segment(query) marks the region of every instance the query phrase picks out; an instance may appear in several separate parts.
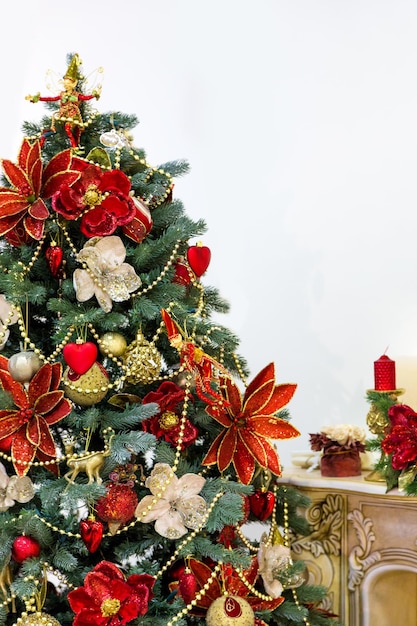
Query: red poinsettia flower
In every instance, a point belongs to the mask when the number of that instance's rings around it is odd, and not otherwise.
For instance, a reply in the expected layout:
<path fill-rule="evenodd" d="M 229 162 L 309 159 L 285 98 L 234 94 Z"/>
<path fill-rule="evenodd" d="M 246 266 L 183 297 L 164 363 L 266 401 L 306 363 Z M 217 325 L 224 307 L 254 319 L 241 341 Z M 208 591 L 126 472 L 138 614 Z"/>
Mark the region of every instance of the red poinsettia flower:
<path fill-rule="evenodd" d="M 75 220 L 81 217 L 80 230 L 88 238 L 98 236 L 102 237 L 113 234 L 118 226 L 127 228 L 125 234 L 138 241 L 134 234 L 138 232 L 134 225 L 138 218 L 138 212 L 145 207 L 139 206 L 130 195 L 131 185 L 129 178 L 120 170 L 103 171 L 97 166 L 81 159 L 75 158 L 74 163 L 81 173 L 79 178 L 73 185 L 65 184 L 53 195 L 52 202 L 54 210 L 69 220 Z M 141 240 L 150 229 L 150 214 L 146 217 L 142 216 L 142 227 Z M 146 223 L 149 228 L 144 228 Z"/>
<path fill-rule="evenodd" d="M 35 141 L 32 145 L 26 138 L 22 144 L 18 157 L 18 163 L 15 164 L 8 160 L 3 160 L 2 164 L 5 175 L 12 187 L 0 187 L 0 236 L 5 235 L 9 242 L 17 246 L 32 240 L 40 240 L 44 234 L 45 221 L 50 214 L 44 200 L 52 197 L 63 183 L 70 185 L 80 176 L 80 172 L 71 170 L 72 155 L 70 150 L 65 150 L 59 153 L 51 159 L 44 169 L 42 161 L 40 141 Z"/>
<path fill-rule="evenodd" d="M 274 366 L 272 362 L 262 370 L 247 387 L 243 397 L 234 382 L 229 378 L 221 378 L 219 387 L 226 403 L 206 407 L 207 413 L 223 426 L 224 430 L 216 437 L 202 463 L 206 465 L 217 464 L 220 472 L 224 472 L 232 462 L 240 482 L 247 484 L 251 482 L 256 465 L 269 470 L 278 477 L 281 473 L 280 463 L 276 450 L 270 440 L 284 439 L 299 436 L 299 431 L 286 421 L 276 416 L 276 413 L 290 401 L 296 389 L 296 384 L 285 384 L 275 385 L 275 373 Z"/>
<path fill-rule="evenodd" d="M 382 450 L 387 454 L 392 454 L 391 462 L 393 469 L 398 470 L 406 469 L 410 463 L 415 463 L 417 460 L 417 413 L 409 406 L 400 404 L 396 404 L 389 408 L 388 415 L 390 421 L 390 425 L 384 438 L 381 443 Z"/>
<path fill-rule="evenodd" d="M 223 595 L 226 588 L 228 594 L 244 598 L 250 605 L 254 611 L 271 611 L 275 609 L 284 601 L 283 595 L 269 600 L 262 600 L 257 596 L 252 594 L 244 581 L 247 581 L 252 588 L 255 586 L 258 576 L 259 565 L 256 556 L 251 561 L 249 568 L 242 571 L 243 576 L 243 580 L 239 576 L 235 569 L 228 565 L 223 565 L 222 574 L 218 579 L 215 577 L 206 589 L 206 585 L 213 572 L 213 567 L 196 559 L 191 558 L 187 560 L 187 566 L 190 572 L 194 575 L 197 591 L 204 588 L 206 591 L 197 601 L 190 614 L 201 617 L 205 615 L 208 609 L 214 600 Z M 183 598 L 186 603 L 189 603 L 193 598 Z M 178 589 L 181 596 L 181 576 Z"/>
<path fill-rule="evenodd" d="M 101 561 L 93 570 L 86 575 L 83 586 L 71 591 L 68 595 L 69 604 L 76 615 L 73 622 L 73 626 L 119 626 L 146 614 L 148 610 L 148 604 L 153 596 L 152 589 L 156 578 L 146 574 L 134 574 L 126 578 L 119 568 L 111 562 Z"/>
<path fill-rule="evenodd" d="M 157 403 L 160 411 L 150 418 L 143 420 L 141 424 L 144 431 L 154 434 L 159 439 L 163 439 L 174 446 L 178 445 L 180 429 L 181 411 L 181 406 L 185 396 L 185 391 L 181 387 L 170 381 L 164 381 L 157 390 L 149 392 L 143 399 L 143 404 L 152 403 Z M 185 423 L 182 439 L 182 449 L 183 449 L 194 443 L 198 435 L 198 429 L 187 419 Z"/>
<path fill-rule="evenodd" d="M 27 389 L 21 383 L 14 380 L 8 370 L 8 359 L 0 354 L 0 382 L 4 390 L 11 394 L 17 409 L 6 409 L 0 410 L 0 441 L 7 440 L 10 446 L 11 454 L 17 475 L 22 476 L 26 474 L 35 456 L 41 461 L 49 461 L 56 458 L 56 448 L 49 427 L 66 417 L 71 411 L 71 402 L 64 397 L 64 392 L 58 388 L 61 381 L 62 367 L 60 363 L 49 364 L 45 363 L 32 378 Z M 56 467 L 53 463 L 46 466 L 56 473 Z"/>

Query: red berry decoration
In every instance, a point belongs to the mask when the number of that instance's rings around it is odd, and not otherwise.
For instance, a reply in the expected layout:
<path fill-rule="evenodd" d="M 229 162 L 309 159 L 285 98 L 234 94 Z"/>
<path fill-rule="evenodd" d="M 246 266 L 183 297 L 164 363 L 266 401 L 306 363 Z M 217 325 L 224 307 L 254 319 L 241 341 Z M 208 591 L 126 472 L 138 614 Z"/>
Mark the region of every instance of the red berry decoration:
<path fill-rule="evenodd" d="M 63 357 L 68 365 L 76 374 L 81 375 L 85 374 L 90 369 L 97 359 L 98 351 L 96 344 L 89 342 L 69 343 L 64 346 L 63 351 Z"/>
<path fill-rule="evenodd" d="M 80 531 L 81 537 L 87 548 L 90 553 L 96 552 L 100 545 L 102 540 L 103 534 L 103 524 L 99 521 L 94 518 L 94 516 L 90 516 L 90 517 L 80 522 Z"/>
<path fill-rule="evenodd" d="M 253 514 L 261 521 L 268 519 L 271 515 L 274 509 L 275 503 L 275 495 L 269 491 L 265 491 L 257 490 L 249 496 L 250 509 Z"/>
<path fill-rule="evenodd" d="M 40 545 L 37 540 L 29 536 L 23 535 L 15 539 L 12 545 L 12 557 L 16 562 L 21 563 L 27 559 L 37 557 L 40 555 Z"/>
<path fill-rule="evenodd" d="M 203 275 L 207 269 L 210 263 L 211 257 L 211 251 L 207 246 L 203 246 L 201 242 L 196 245 L 190 246 L 187 251 L 187 259 L 190 266 L 195 275 L 199 277 Z"/>
<path fill-rule="evenodd" d="M 62 264 L 63 252 L 62 248 L 54 243 L 46 249 L 45 256 L 49 266 L 49 268 L 53 277 L 57 276 Z"/>
<path fill-rule="evenodd" d="M 138 501 L 137 493 L 129 486 L 124 484 L 111 483 L 107 488 L 107 494 L 98 500 L 96 504 L 96 512 L 98 517 L 103 521 L 108 522 L 110 533 L 115 533 L 121 525 L 126 523 L 133 518 Z"/>

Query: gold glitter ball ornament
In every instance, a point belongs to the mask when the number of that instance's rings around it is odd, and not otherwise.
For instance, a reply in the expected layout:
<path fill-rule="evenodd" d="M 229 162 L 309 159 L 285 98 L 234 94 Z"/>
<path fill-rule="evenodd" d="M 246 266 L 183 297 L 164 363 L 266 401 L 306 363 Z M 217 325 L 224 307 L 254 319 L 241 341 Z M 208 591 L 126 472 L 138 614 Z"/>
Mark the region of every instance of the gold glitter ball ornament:
<path fill-rule="evenodd" d="M 223 595 L 213 601 L 208 610 L 206 616 L 206 622 L 207 626 L 254 626 L 255 622 L 254 612 L 248 602 L 243 598 L 239 596 L 229 595 Z"/>
<path fill-rule="evenodd" d="M 18 621 L 19 626 L 61 626 L 60 622 L 55 618 L 48 614 L 43 612 L 36 612 L 32 613 L 20 618 Z"/>
<path fill-rule="evenodd" d="M 148 383 L 157 379 L 160 373 L 161 367 L 161 355 L 153 344 L 147 341 L 141 331 L 138 331 L 136 338 L 127 348 L 123 356 L 124 363 L 128 371 L 126 377 L 127 381 L 133 384 L 144 383 Z"/>
<path fill-rule="evenodd" d="M 69 367 L 65 371 L 63 377 L 65 396 L 80 406 L 91 406 L 101 401 L 106 395 L 109 389 L 109 380 L 108 375 L 105 369 L 100 363 L 96 362 L 92 366 L 84 375 L 77 375 Z"/>
<path fill-rule="evenodd" d="M 109 353 L 116 357 L 122 356 L 126 350 L 127 346 L 127 342 L 125 338 L 122 334 L 115 332 L 106 332 L 100 339 L 100 352 L 103 354 L 107 354 Z"/>

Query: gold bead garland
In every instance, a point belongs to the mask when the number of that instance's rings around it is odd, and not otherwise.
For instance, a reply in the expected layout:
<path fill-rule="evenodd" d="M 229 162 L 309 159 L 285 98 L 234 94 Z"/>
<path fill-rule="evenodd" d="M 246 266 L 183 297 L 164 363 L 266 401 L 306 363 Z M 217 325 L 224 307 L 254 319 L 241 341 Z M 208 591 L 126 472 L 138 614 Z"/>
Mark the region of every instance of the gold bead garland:
<path fill-rule="evenodd" d="M 221 574 L 223 563 L 219 562 L 214 568 L 212 573 L 207 580 L 199 592 L 197 592 L 194 598 L 168 622 L 167 621 L 167 626 L 171 626 L 175 623 L 180 619 L 188 614 L 206 594 L 210 587 L 213 581 L 218 578 L 218 575 Z"/>
<path fill-rule="evenodd" d="M 157 278 L 155 279 L 146 287 L 137 291 L 131 295 L 131 298 L 139 297 L 149 292 L 161 282 L 168 272 L 177 256 L 178 250 L 181 244 L 181 240 L 177 240 L 172 252 L 167 262 Z"/>
<path fill-rule="evenodd" d="M 156 207 L 163 203 L 168 196 L 171 190 L 173 182 L 172 176 L 167 172 L 161 168 L 155 168 L 151 166 L 147 163 L 145 159 L 136 154 L 132 148 L 129 153 L 139 164 L 145 166 L 145 168 L 150 170 L 148 174 L 144 179 L 144 183 L 148 182 L 153 175 L 157 173 L 167 178 L 167 187 L 164 195 L 157 201 L 153 202 Z"/>
<path fill-rule="evenodd" d="M 285 494 L 287 490 L 286 487 L 283 487 L 284 496 L 283 501 L 283 508 L 284 530 L 284 545 L 290 549 L 289 524 L 289 515 L 288 502 Z M 293 599 L 295 604 L 300 611 L 302 610 L 301 604 L 298 598 L 297 590 L 294 588 L 290 591 L 292 591 Z M 307 617 L 303 617 L 303 620 L 306 626 L 311 626 L 311 625 Z"/>
<path fill-rule="evenodd" d="M 40 597 L 40 593 L 37 588 L 46 582 L 47 573 L 49 572 L 62 584 L 69 589 L 74 589 L 75 587 L 62 573 L 52 567 L 46 560 L 43 564 L 43 572 L 44 580 L 41 580 L 32 575 L 25 576 L 22 580 L 25 582 L 32 582 L 35 588 L 34 592 L 29 596 L 23 596 L 21 598 L 25 605 L 25 610 L 23 610 L 13 626 L 18 626 L 28 623 L 27 618 L 38 616 L 44 619 L 40 623 L 45 624 L 60 624 L 57 620 L 45 613 L 41 613 L 43 601 Z M 7 599 L 0 603 L 0 607 L 2 606 L 6 607 L 11 601 L 12 605 L 17 598 L 17 594 L 13 593 Z M 34 624 L 38 624 L 39 622 L 35 621 Z"/>
<path fill-rule="evenodd" d="M 261 600 L 270 602 L 274 600 L 272 596 L 259 592 L 246 578 L 243 573 L 242 569 L 234 567 L 235 570 L 239 578 L 245 586 L 253 595 Z"/>
<path fill-rule="evenodd" d="M 15 277 L 23 279 L 27 273 L 29 273 L 36 261 L 39 256 L 41 250 L 46 237 L 45 233 L 40 240 L 28 265 L 26 265 L 20 260 L 16 263 L 23 268 L 23 272 L 15 273 Z M 9 268 L 3 266 L 3 270 L 6 274 L 10 272 Z"/>
<path fill-rule="evenodd" d="M 28 274 L 34 265 L 39 256 L 41 250 L 46 237 L 44 234 L 36 248 L 31 260 L 30 261 L 28 265 L 24 265 L 22 261 L 18 261 L 18 265 L 22 267 L 24 271 L 21 274 L 23 279 L 27 273 Z"/>
<path fill-rule="evenodd" d="M 247 385 L 247 380 L 244 374 L 240 361 L 237 356 L 236 353 L 233 353 L 232 356 L 238 372 L 240 378 L 244 384 L 246 387 Z"/>
<path fill-rule="evenodd" d="M 105 453 L 108 449 L 108 442 L 105 443 L 104 450 L 100 451 L 92 451 L 84 452 L 79 454 L 75 453 L 70 453 L 63 455 L 58 458 L 53 459 L 45 461 L 24 461 L 16 459 L 9 455 L 1 451 L 0 452 L 0 457 L 6 460 L 6 461 L 30 467 L 46 467 L 50 465 L 58 464 L 65 461 L 69 459 L 81 459 L 88 456 L 96 454 L 101 454 Z M 103 431 L 103 435 L 105 435 L 113 429 L 109 428 Z"/>
<path fill-rule="evenodd" d="M 81 120 L 72 117 L 68 117 L 61 115 L 56 119 L 61 122 L 71 124 L 75 126 L 79 126 L 80 128 L 84 129 L 91 125 L 95 119 L 99 115 L 99 111 L 94 109 L 90 111 L 89 118 L 85 120 Z M 24 135 L 24 139 L 31 141 L 35 140 L 39 140 L 42 136 L 42 132 L 33 135 L 25 136 Z"/>

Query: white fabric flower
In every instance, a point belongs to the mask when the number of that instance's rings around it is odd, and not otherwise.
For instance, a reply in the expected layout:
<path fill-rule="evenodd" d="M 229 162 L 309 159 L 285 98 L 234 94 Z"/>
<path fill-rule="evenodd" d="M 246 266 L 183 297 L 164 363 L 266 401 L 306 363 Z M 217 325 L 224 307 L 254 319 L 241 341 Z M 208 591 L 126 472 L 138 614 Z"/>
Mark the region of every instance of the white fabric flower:
<path fill-rule="evenodd" d="M 138 504 L 135 514 L 138 519 L 144 523 L 155 521 L 155 530 L 161 535 L 170 539 L 177 539 L 187 533 L 187 529 L 197 529 L 202 522 L 207 512 L 207 502 L 199 494 L 205 483 L 205 479 L 193 473 L 184 474 L 181 478 L 177 477 L 170 466 L 164 463 L 157 463 L 153 469 L 145 484 L 150 490 L 153 495 L 145 496 Z M 166 485 L 163 496 L 154 503 L 155 498 Z"/>
<path fill-rule="evenodd" d="M 18 315 L 16 309 L 13 309 L 11 305 L 7 301 L 4 295 L 0 293 L 0 333 L 2 333 L 0 336 L 0 351 L 4 348 L 9 336 L 10 332 L 7 328 L 5 331 L 5 323 L 8 319 L 8 326 L 17 322 L 18 320 Z"/>
<path fill-rule="evenodd" d="M 22 503 L 26 503 L 34 497 L 34 487 L 31 479 L 27 476 L 20 477 L 16 476 L 9 477 L 3 464 L 0 462 L 0 512 L 6 511 L 15 504 L 15 501 Z"/>
<path fill-rule="evenodd" d="M 261 541 L 257 557 L 259 567 L 258 571 L 261 575 L 266 593 L 274 598 L 281 597 L 283 590 L 283 586 L 280 581 L 274 577 L 286 570 L 292 563 L 292 561 L 289 548 L 281 544 L 265 546 L 267 545 Z"/>
<path fill-rule="evenodd" d="M 351 444 L 356 442 L 360 443 L 364 443 L 366 439 L 366 432 L 364 428 L 358 426 L 346 424 L 323 426 L 320 432 L 325 435 L 331 440 L 336 442 L 342 445 Z"/>
<path fill-rule="evenodd" d="M 125 262 L 126 250 L 122 241 L 119 236 L 91 237 L 77 256 L 77 260 L 86 264 L 88 269 L 75 269 L 73 277 L 73 282 L 78 302 L 84 302 L 95 296 L 101 308 L 106 312 L 111 311 L 113 302 L 120 302 L 128 300 L 130 296 L 141 284 L 141 280 L 131 265 Z"/>

